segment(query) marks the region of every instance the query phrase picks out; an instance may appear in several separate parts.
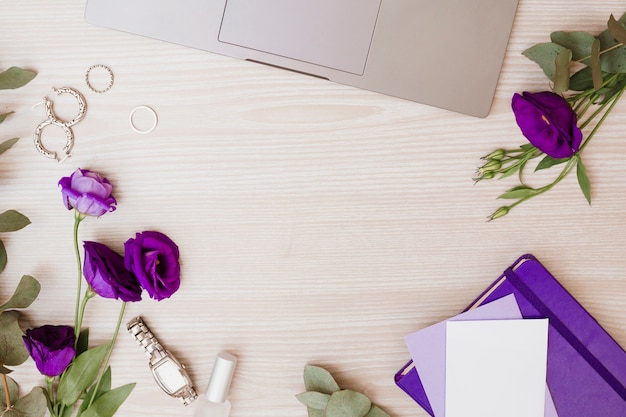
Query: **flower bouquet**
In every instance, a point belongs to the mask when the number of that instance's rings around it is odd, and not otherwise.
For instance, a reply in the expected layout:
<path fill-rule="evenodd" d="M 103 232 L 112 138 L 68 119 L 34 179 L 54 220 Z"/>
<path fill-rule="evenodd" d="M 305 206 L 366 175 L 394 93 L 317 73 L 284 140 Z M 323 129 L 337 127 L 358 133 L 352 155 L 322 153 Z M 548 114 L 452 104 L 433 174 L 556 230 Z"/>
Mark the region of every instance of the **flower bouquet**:
<path fill-rule="evenodd" d="M 576 171 L 579 186 L 587 202 L 591 205 L 591 186 L 581 154 L 626 90 L 626 13 L 618 21 L 611 15 L 608 21 L 606 30 L 596 36 L 582 31 L 570 32 L 557 31 L 551 34 L 551 42 L 537 44 L 523 52 L 525 56 L 537 63 L 552 82 L 552 91 L 517 94 L 513 96 L 512 109 L 521 132 L 530 141 L 516 149 L 498 149 L 483 157 L 484 163 L 477 171 L 476 181 L 507 177 L 517 174 L 520 183 L 498 197 L 512 202 L 499 208 L 489 216 L 489 221 L 506 215 L 516 206 L 551 189 L 572 172 Z M 529 162 L 541 158 L 534 166 L 534 172 L 560 166 L 561 170 L 550 183 L 539 187 L 528 185 L 523 175 L 529 167 Z"/>
<path fill-rule="evenodd" d="M 51 417 L 112 417 L 134 388 L 134 383 L 112 388 L 109 361 L 119 330 L 127 302 L 140 301 L 144 289 L 152 299 L 160 300 L 168 298 L 178 290 L 180 283 L 179 249 L 170 238 L 160 232 L 148 231 L 138 233 L 124 243 L 124 257 L 101 243 L 87 241 L 83 243 L 84 261 L 81 261 L 78 234 L 80 223 L 88 217 L 100 217 L 116 209 L 117 202 L 112 193 L 112 186 L 108 180 L 96 172 L 78 169 L 69 177 L 62 178 L 59 182 L 65 207 L 74 211 L 74 245 L 78 273 L 74 325 L 46 325 L 25 331 L 20 351 L 26 351 L 26 357 L 21 353 L 22 363 L 30 355 L 41 374 L 45 376 L 46 388 L 35 388 L 27 397 L 19 398 L 15 381 L 5 377 L 4 389 L 5 417 L 31 417 L 44 416 L 47 407 Z M 122 301 L 120 311 L 111 341 L 98 346 L 89 347 L 88 329 L 83 329 L 83 319 L 87 303 L 96 296 Z M 38 285 L 29 280 L 26 285 L 20 286 L 11 301 L 18 309 L 27 306 L 35 299 L 39 289 Z M 83 294 L 83 277 L 87 286 Z"/>

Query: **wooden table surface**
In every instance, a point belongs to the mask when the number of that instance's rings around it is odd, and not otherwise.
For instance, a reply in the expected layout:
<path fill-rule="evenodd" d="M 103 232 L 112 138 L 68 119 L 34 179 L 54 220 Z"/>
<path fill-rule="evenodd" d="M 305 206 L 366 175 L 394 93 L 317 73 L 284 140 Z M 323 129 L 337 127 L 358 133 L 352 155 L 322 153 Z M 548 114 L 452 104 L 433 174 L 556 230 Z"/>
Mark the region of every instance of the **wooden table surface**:
<path fill-rule="evenodd" d="M 592 189 L 593 205 L 588 207 L 573 174 L 551 192 L 522 205 L 499 221 L 487 222 L 486 217 L 501 204 L 494 198 L 515 183 L 504 180 L 474 184 L 472 178 L 481 156 L 498 147 L 517 147 L 525 142 L 510 111 L 510 99 L 514 92 L 546 90 L 549 84 L 539 68 L 520 53 L 557 30 L 603 31 L 609 15 L 626 12 L 622 1 L 521 0 L 490 116 L 483 120 L 255 64 L 93 26 L 84 22 L 85 1 L 5 0 L 0 3 L 0 70 L 15 65 L 37 70 L 38 76 L 24 88 L 0 92 L 0 112 L 15 111 L 1 126 L 1 138 L 22 137 L 15 147 L 0 157 L 2 209 L 18 209 L 33 221 L 22 231 L 2 235 L 10 259 L 0 285 L 2 300 L 10 295 L 22 274 L 34 275 L 43 285 L 39 299 L 23 315 L 23 327 L 73 322 L 76 269 L 72 246 L 73 215 L 63 207 L 57 181 L 79 167 L 99 171 L 113 182 L 119 209 L 98 219 L 84 220 L 79 236 L 84 240 L 97 240 L 121 251 L 125 240 L 144 229 L 167 233 L 181 249 L 182 283 L 179 292 L 161 303 L 148 299 L 127 306 L 125 321 L 140 313 L 163 343 L 186 363 L 197 388 L 204 392 L 215 355 L 224 349 L 240 357 L 231 392 L 232 416 L 306 417 L 306 410 L 294 396 L 305 389 L 301 374 L 306 363 L 328 367 L 342 387 L 362 391 L 394 417 L 426 416 L 425 412 L 393 384 L 393 375 L 410 358 L 402 337 L 459 312 L 521 254 L 534 253 L 621 344 L 626 346 L 626 136 L 626 102 L 619 103 L 584 154 Z M 61 164 L 42 158 L 31 143 L 34 129 L 45 117 L 42 106 L 32 108 L 55 87 L 71 86 L 86 94 L 88 116 L 73 128 L 77 139 L 72 158 Z M 127 333 L 122 331 L 112 357 L 114 385 L 137 381 L 136 388 L 117 413 L 119 417 L 164 415 L 191 416 L 194 410 L 163 394 L 152 380 L 145 356 Z M 85 320 L 95 344 L 110 338 L 120 303 L 96 298 L 90 302 Z M 115 74 L 114 88 L 104 94 L 90 93 L 85 84 L 85 71 L 94 64 L 107 64 Z M 155 109 L 160 122 L 152 133 L 140 136 L 129 128 L 129 111 L 141 104 Z M 25 391 L 44 382 L 30 360 L 12 374 Z M 58 97 L 58 112 L 74 113 L 75 101 Z M 45 136 L 53 149 L 55 137 L 51 130 Z"/>

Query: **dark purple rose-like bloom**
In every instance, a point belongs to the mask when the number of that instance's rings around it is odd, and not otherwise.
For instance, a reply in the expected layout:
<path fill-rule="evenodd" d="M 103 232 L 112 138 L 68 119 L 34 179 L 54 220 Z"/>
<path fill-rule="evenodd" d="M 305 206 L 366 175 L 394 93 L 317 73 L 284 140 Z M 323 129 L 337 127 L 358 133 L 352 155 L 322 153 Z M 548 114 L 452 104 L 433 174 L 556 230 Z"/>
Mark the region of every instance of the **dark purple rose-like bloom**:
<path fill-rule="evenodd" d="M 119 254 L 115 252 L 105 245 L 97 242 L 84 241 L 84 248 L 85 256 L 83 273 L 92 290 L 102 297 L 114 299 L 119 299 L 125 302 L 133 302 L 141 300 L 141 294 L 142 290 L 138 281 L 134 274 L 125 268 L 124 263 L 124 258 Z"/>
<path fill-rule="evenodd" d="M 512 100 L 512 107 L 517 123 L 523 134 L 534 146 L 547 155 L 557 159 L 570 157 L 578 151 L 583 137 L 581 130 L 577 127 L 577 116 L 565 99 L 559 95 L 551 92 L 542 92 L 534 93 L 524 92 L 523 95 L 515 94 Z"/>
<path fill-rule="evenodd" d="M 111 193 L 113 188 L 109 181 L 98 173 L 88 170 L 77 169 L 70 177 L 64 177 L 58 182 L 61 187 L 64 204 L 68 210 L 74 208 L 80 213 L 99 217 L 108 212 L 115 210 L 117 202 Z"/>
<path fill-rule="evenodd" d="M 125 266 L 136 275 L 141 285 L 149 294 L 151 298 L 158 300 L 169 298 L 180 287 L 180 270 L 178 246 L 167 236 L 159 232 L 146 231 L 141 233 L 137 233 L 134 239 L 132 238 L 125 242 Z"/>
<path fill-rule="evenodd" d="M 41 327 L 27 330 L 23 339 L 29 353 L 41 374 L 51 377 L 59 376 L 72 361 L 75 355 L 75 351 L 74 347 L 75 339 L 74 329 L 69 326 L 61 326 L 45 325 Z"/>

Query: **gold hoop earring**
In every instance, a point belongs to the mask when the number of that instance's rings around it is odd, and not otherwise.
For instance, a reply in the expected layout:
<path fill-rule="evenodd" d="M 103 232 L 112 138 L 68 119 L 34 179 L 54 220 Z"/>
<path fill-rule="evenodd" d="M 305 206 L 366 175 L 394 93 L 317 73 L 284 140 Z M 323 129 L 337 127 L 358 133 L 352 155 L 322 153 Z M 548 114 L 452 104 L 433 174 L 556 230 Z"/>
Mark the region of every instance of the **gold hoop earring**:
<path fill-rule="evenodd" d="M 53 87 L 53 91 L 58 95 L 65 93 L 69 94 L 76 98 L 79 107 L 77 116 L 69 121 L 63 121 L 57 117 L 53 110 L 53 101 L 44 96 L 43 100 L 47 115 L 49 120 L 53 120 L 63 124 L 68 127 L 73 126 L 84 118 L 86 113 L 86 102 L 84 97 L 81 93 L 74 89 L 68 87 L 64 87 L 59 89 Z"/>
<path fill-rule="evenodd" d="M 34 139 L 36 149 L 44 156 L 51 159 L 55 159 L 60 163 L 71 156 L 71 150 L 74 144 L 74 136 L 70 127 L 63 123 L 56 120 L 49 119 L 40 123 L 35 130 Z M 51 125 L 55 125 L 61 127 L 66 135 L 66 142 L 62 150 L 65 155 L 63 158 L 57 158 L 57 152 L 48 150 L 43 144 L 41 138 L 43 129 Z"/>

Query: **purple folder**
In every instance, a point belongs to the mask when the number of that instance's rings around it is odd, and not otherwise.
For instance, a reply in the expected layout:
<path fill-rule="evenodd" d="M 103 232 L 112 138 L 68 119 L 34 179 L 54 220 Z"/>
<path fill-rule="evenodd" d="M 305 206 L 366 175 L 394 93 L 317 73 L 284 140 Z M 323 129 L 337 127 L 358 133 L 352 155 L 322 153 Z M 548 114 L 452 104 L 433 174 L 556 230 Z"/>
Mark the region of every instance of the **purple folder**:
<path fill-rule="evenodd" d="M 626 352 L 532 255 L 525 255 L 519 259 L 479 296 L 466 310 L 485 304 L 513 293 L 524 318 L 550 318 L 548 344 L 547 384 L 560 417 L 626 417 Z M 396 384 L 408 394 L 430 414 L 434 415 L 416 369 L 410 362 L 395 375 Z"/>

